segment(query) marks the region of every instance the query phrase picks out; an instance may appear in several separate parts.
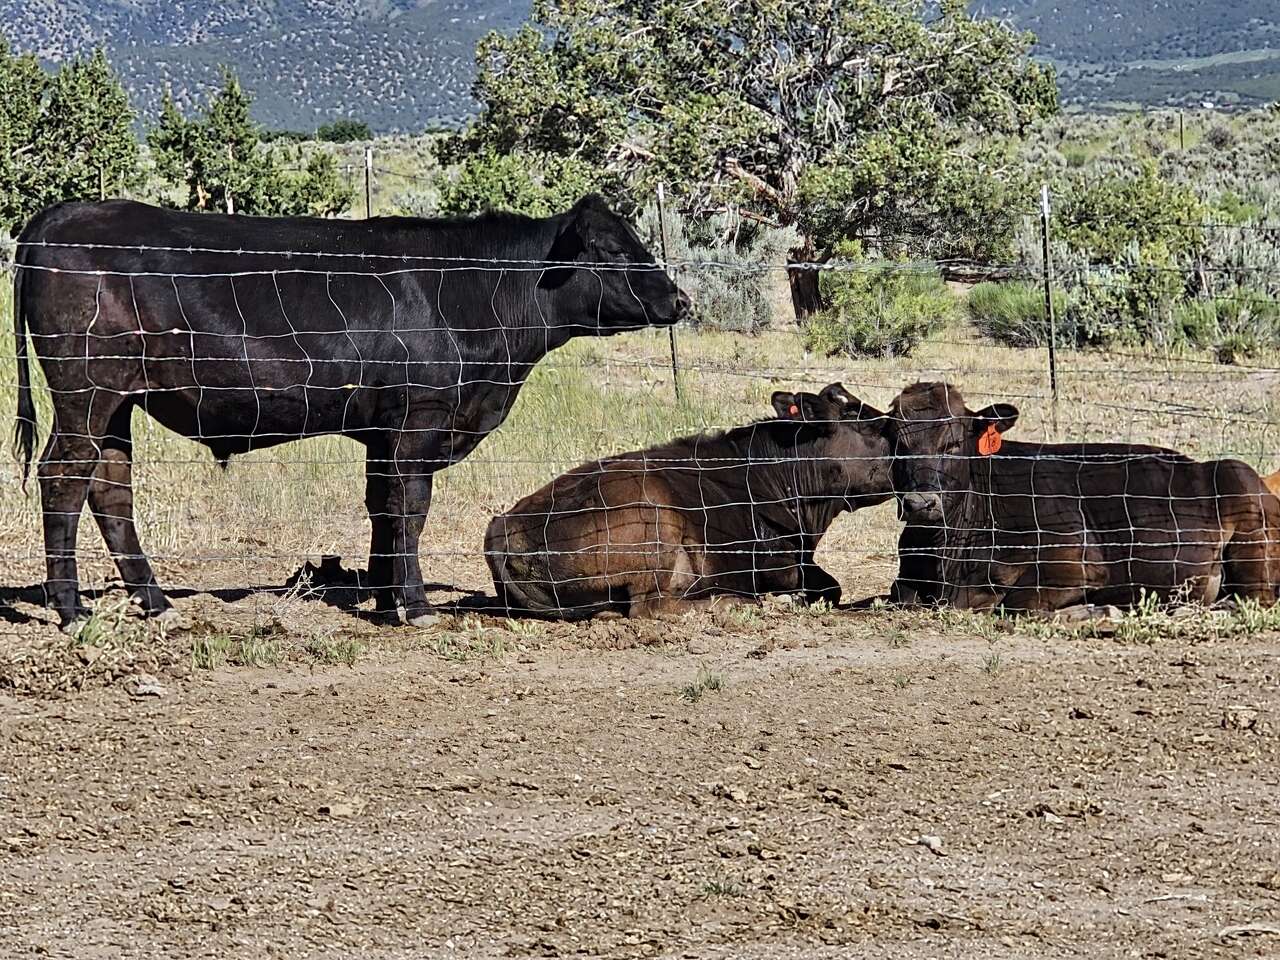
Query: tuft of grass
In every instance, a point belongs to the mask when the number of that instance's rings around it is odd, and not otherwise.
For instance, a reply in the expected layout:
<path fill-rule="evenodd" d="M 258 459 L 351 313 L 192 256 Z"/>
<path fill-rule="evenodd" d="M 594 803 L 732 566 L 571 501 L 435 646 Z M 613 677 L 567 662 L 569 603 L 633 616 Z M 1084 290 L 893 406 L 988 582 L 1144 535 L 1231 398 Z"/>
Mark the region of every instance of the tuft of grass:
<path fill-rule="evenodd" d="M 525 640 L 535 640 L 543 638 L 546 633 L 546 627 L 540 620 L 511 618 L 505 621 L 503 625 L 507 631 Z"/>
<path fill-rule="evenodd" d="M 899 691 L 905 690 L 910 684 L 910 679 L 904 675 L 898 675 L 893 678 L 892 682 L 895 689 Z"/>
<path fill-rule="evenodd" d="M 1116 625 L 1116 639 L 1127 643 L 1152 644 L 1163 636 L 1167 636 L 1169 619 L 1157 594 L 1148 592 L 1143 588 L 1138 602 Z"/>
<path fill-rule="evenodd" d="M 1276 631 L 1280 630 L 1280 604 L 1267 607 L 1255 599 L 1247 598 L 1237 602 L 1232 618 L 1240 633 L 1247 636 L 1259 633 Z"/>
<path fill-rule="evenodd" d="M 744 895 L 744 888 L 739 884 L 726 876 L 722 876 L 704 882 L 701 889 L 701 893 L 704 898 L 736 898 Z"/>
<path fill-rule="evenodd" d="M 812 603 L 798 605 L 798 609 L 808 616 L 823 617 L 831 613 L 834 609 L 833 605 L 829 602 L 825 600 L 819 600 Z"/>
<path fill-rule="evenodd" d="M 718 692 L 724 689 L 725 683 L 723 675 L 702 667 L 693 681 L 680 688 L 679 695 L 689 703 L 695 703 L 702 699 L 703 695 L 707 692 Z"/>
<path fill-rule="evenodd" d="M 154 633 L 164 634 L 164 626 L 153 621 L 144 620 L 137 615 L 129 599 L 125 597 L 117 600 L 102 602 L 95 606 L 89 617 L 79 624 L 72 637 L 74 643 L 83 646 L 129 650 L 150 640 Z"/>
<path fill-rule="evenodd" d="M 723 610 L 721 619 L 724 626 L 733 629 L 748 629 L 758 624 L 762 618 L 761 606 L 754 603 L 742 602 L 740 603 L 733 603 Z"/>
<path fill-rule="evenodd" d="M 478 617 L 468 616 L 463 618 L 457 631 L 435 633 L 428 638 L 427 645 L 437 656 L 456 662 L 467 662 L 475 660 L 501 660 L 509 653 L 508 638 L 510 633 L 520 633 L 516 630 L 486 627 Z"/>
<path fill-rule="evenodd" d="M 329 635 L 307 639 L 303 645 L 304 651 L 316 661 L 323 664 L 353 666 L 365 649 L 364 644 L 357 638 Z"/>
<path fill-rule="evenodd" d="M 274 666 L 282 661 L 284 652 L 281 642 L 274 630 L 255 629 L 250 635 L 240 640 L 235 659 L 243 665 L 254 667 Z"/>
<path fill-rule="evenodd" d="M 898 628 L 892 628 L 886 635 L 886 641 L 891 649 L 901 649 L 910 646 L 910 639 L 904 631 Z"/>
<path fill-rule="evenodd" d="M 1003 665 L 1003 659 L 1001 655 L 998 651 L 991 651 L 986 657 L 983 662 L 983 671 L 989 675 L 994 676 L 999 672 Z"/>
<path fill-rule="evenodd" d="M 192 636 L 192 665 L 194 669 L 213 670 L 226 664 L 229 660 L 234 641 L 232 637 L 224 633 L 213 633 Z"/>
<path fill-rule="evenodd" d="M 191 634 L 191 662 L 194 669 L 209 670 L 230 664 L 254 667 L 274 666 L 283 660 L 285 651 L 281 636 L 282 632 L 279 624 L 273 621 L 270 625 L 255 626 L 247 635 L 242 636 L 226 631 L 212 631 Z"/>

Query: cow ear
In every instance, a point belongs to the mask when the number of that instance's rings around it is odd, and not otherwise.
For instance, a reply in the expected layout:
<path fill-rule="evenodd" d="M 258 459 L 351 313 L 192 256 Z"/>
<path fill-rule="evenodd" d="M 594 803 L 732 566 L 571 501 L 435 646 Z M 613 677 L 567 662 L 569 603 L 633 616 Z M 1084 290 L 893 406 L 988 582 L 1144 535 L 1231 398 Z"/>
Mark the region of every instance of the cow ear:
<path fill-rule="evenodd" d="M 881 419 L 885 416 L 883 412 L 849 393 L 840 382 L 835 382 L 824 388 L 819 396 L 838 406 L 842 419 L 863 420 Z"/>
<path fill-rule="evenodd" d="M 607 202 L 599 193 L 590 193 L 583 196 L 575 205 L 574 210 L 576 211 L 591 210 L 609 215 L 613 214 Z"/>
<path fill-rule="evenodd" d="M 1005 403 L 996 403 L 972 414 L 975 434 L 982 434 L 992 427 L 998 432 L 1002 434 L 1014 426 L 1018 420 L 1019 412 L 1015 406 Z"/>
<path fill-rule="evenodd" d="M 855 399 L 846 391 L 842 383 L 835 382 L 823 388 L 819 396 L 828 401 L 837 405 L 841 408 L 846 408 L 856 403 Z"/>
<path fill-rule="evenodd" d="M 771 403 L 779 419 L 798 419 L 802 413 L 798 396 L 789 392 L 778 391 L 772 394 Z"/>
<path fill-rule="evenodd" d="M 569 280 L 577 268 L 563 265 L 579 261 L 587 249 L 585 225 L 579 211 L 576 207 L 564 216 L 564 221 L 546 258 L 548 265 L 537 286 L 546 289 L 554 289 L 561 286 Z"/>

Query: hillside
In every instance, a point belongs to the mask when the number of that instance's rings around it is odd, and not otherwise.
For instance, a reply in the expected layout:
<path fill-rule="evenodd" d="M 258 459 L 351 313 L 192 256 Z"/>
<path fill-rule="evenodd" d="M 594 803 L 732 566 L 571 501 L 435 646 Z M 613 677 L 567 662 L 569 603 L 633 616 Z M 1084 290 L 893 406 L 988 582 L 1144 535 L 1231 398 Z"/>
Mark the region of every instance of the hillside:
<path fill-rule="evenodd" d="M 271 127 L 306 129 L 343 115 L 364 119 L 380 132 L 420 130 L 427 126 L 458 123 L 475 108 L 469 97 L 475 41 L 489 29 L 511 29 L 527 15 L 531 0 L 0 0 L 0 21 L 11 44 L 55 62 L 104 42 L 137 104 L 145 113 L 153 112 L 164 89 L 170 87 L 181 104 L 190 104 L 219 79 L 220 64 L 231 64 L 257 97 L 256 116 Z M 976 0 L 976 11 L 1005 17 L 1039 36 L 1037 52 L 1059 66 L 1065 103 L 1091 106 L 1212 102 L 1251 105 L 1280 98 L 1280 0 L 985 0 Z"/>
<path fill-rule="evenodd" d="M 152 114 L 167 86 L 181 105 L 190 105 L 219 81 L 221 64 L 231 64 L 255 96 L 257 119 L 276 128 L 310 129 L 327 120 L 347 116 L 364 119 L 380 132 L 415 131 L 437 124 L 456 124 L 473 109 L 469 96 L 475 43 L 488 29 L 510 29 L 522 19 L 526 5 L 506 0 L 135 0 L 0 0 L 0 20 L 12 45 L 55 62 L 103 43 L 141 111 Z"/>
<path fill-rule="evenodd" d="M 992 0 L 981 0 L 973 5 L 978 11 L 1007 18 L 1038 36 L 1037 54 L 1053 61 L 1059 68 L 1064 103 L 1093 106 L 1198 104 L 1203 101 L 1250 106 L 1280 99 L 1280 0 Z"/>

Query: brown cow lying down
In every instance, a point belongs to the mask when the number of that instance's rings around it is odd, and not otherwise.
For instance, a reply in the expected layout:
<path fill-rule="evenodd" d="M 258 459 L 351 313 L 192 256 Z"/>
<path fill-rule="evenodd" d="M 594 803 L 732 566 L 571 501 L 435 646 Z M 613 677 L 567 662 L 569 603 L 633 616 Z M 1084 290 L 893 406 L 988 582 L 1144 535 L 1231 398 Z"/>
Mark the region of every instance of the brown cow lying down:
<path fill-rule="evenodd" d="M 891 496 L 888 442 L 884 436 L 884 414 L 852 397 L 836 382 L 820 393 L 775 393 L 771 401 L 778 416 L 717 434 L 693 436 L 580 466 L 527 497 L 489 524 L 485 550 L 500 601 L 510 609 L 577 618 L 611 610 L 638 617 L 675 613 L 712 603 L 717 597 L 755 598 L 773 592 L 802 592 L 807 600 L 838 601 L 841 589 L 833 577 L 814 563 L 814 550 L 839 513 L 883 502 Z"/>
<path fill-rule="evenodd" d="M 941 603 L 967 609 L 1052 610 L 1083 603 L 1133 605 L 1145 590 L 1165 600 L 1210 603 L 1225 597 L 1247 597 L 1272 605 L 1280 582 L 1280 503 L 1253 469 L 1239 460 L 1197 462 L 1168 449 L 1119 444 L 1040 444 L 1011 442 L 1001 437 L 1019 417 L 1015 407 L 999 403 L 974 413 L 966 408 L 958 389 L 945 383 L 917 383 L 895 398 L 888 422 L 894 457 L 894 484 L 907 525 L 900 540 L 900 570 L 891 595 L 900 602 Z"/>

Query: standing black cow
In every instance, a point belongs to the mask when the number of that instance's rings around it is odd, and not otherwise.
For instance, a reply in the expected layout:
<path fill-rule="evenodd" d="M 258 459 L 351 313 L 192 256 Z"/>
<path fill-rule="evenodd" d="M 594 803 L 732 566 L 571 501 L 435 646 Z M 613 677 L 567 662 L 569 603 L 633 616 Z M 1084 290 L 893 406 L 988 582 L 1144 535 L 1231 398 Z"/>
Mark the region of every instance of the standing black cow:
<path fill-rule="evenodd" d="M 430 614 L 417 556 L 435 472 L 465 457 L 505 418 L 535 363 L 571 338 L 675 323 L 689 303 L 629 227 L 597 197 L 587 197 L 562 215 L 540 219 L 494 214 L 459 220 L 380 218 L 362 221 L 218 216 L 175 212 L 127 201 L 53 206 L 37 216 L 19 236 L 15 296 L 18 386 L 17 445 L 28 472 L 36 432 L 25 347 L 28 328 L 52 393 L 55 420 L 38 469 L 43 512 L 49 600 L 65 626 L 79 615 L 75 535 L 86 496 L 126 586 L 146 613 L 169 609 L 138 540 L 132 516 L 130 419 L 137 405 L 164 425 L 209 447 L 216 459 L 309 436 L 342 433 L 367 447 L 366 502 L 372 525 L 369 574 L 379 610 L 394 611 L 398 600 L 411 623 Z"/>

